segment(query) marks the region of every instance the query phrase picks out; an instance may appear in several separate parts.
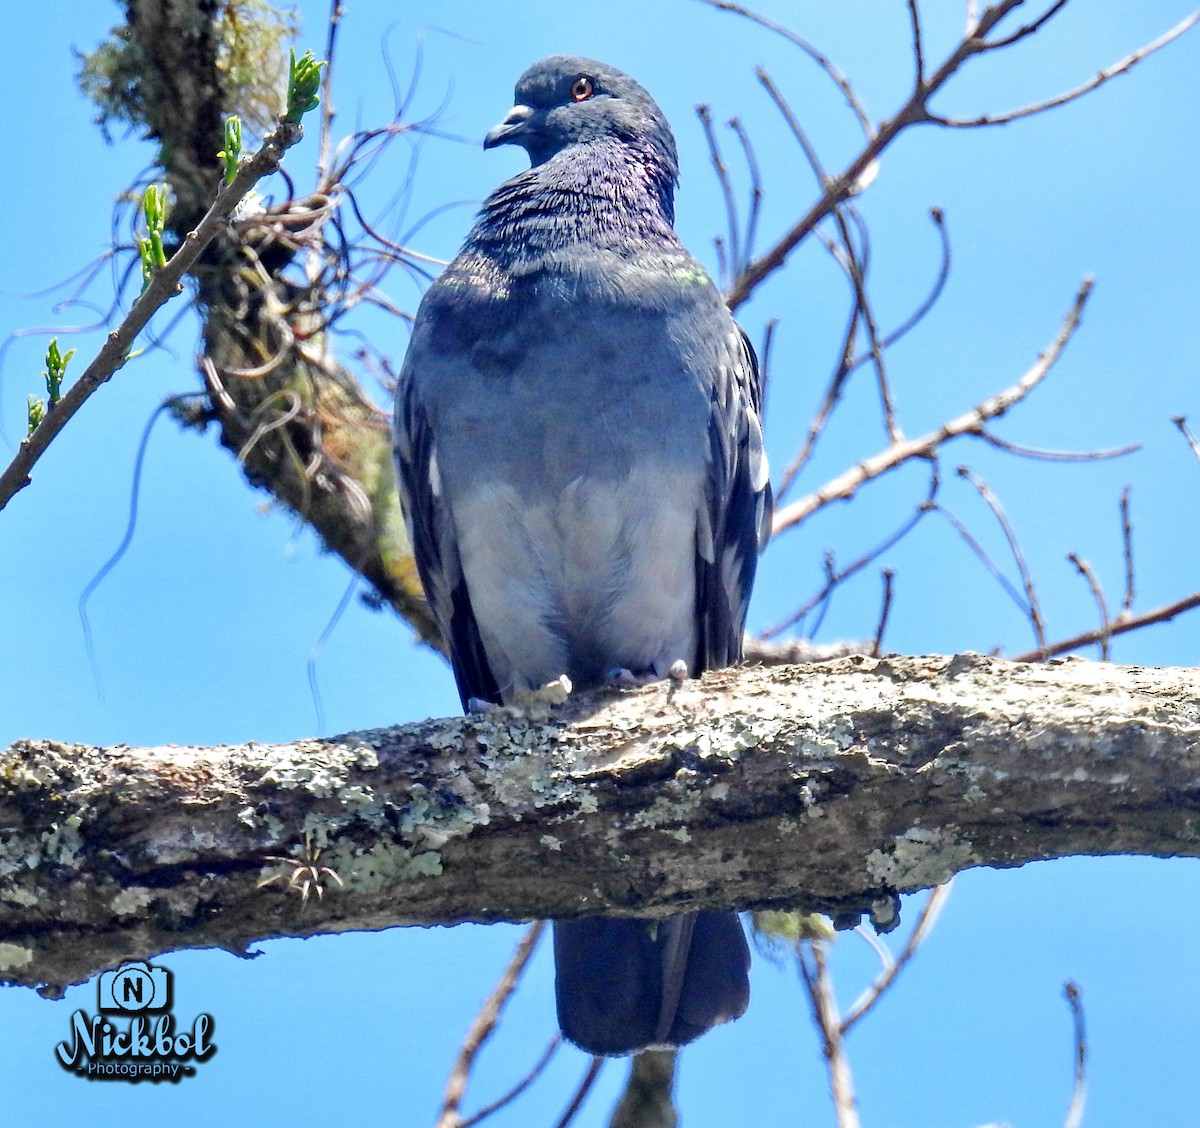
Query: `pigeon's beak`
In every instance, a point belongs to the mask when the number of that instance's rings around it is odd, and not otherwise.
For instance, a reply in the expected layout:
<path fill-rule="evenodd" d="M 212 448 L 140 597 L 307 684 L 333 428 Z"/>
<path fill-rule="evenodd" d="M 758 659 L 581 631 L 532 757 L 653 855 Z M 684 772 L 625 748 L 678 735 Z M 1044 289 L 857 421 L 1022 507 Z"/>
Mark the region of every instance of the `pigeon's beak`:
<path fill-rule="evenodd" d="M 485 150 L 501 145 L 511 143 L 521 144 L 523 131 L 527 124 L 534 115 L 534 110 L 529 106 L 518 104 L 512 108 L 501 123 L 488 132 L 482 144 Z"/>

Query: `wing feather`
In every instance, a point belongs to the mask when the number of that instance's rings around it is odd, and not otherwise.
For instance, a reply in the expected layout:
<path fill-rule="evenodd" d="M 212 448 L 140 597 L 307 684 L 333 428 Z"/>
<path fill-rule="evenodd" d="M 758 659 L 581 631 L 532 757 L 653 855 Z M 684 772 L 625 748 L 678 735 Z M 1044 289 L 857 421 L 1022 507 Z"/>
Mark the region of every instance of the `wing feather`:
<path fill-rule="evenodd" d="M 421 406 L 413 381 L 402 371 L 396 399 L 394 449 L 401 500 L 421 581 L 448 650 L 464 710 L 471 697 L 500 703 L 500 690 L 488 663 L 461 565 L 456 535 L 449 512 L 442 500 L 436 448 L 427 414 Z"/>
<path fill-rule="evenodd" d="M 709 422 L 709 471 L 704 510 L 697 525 L 696 584 L 698 635 L 695 671 L 722 668 L 741 659 L 746 616 L 759 554 L 770 535 L 772 501 L 761 424 L 763 394 L 762 379 L 754 349 L 744 331 L 737 325 L 717 363 L 712 386 Z"/>

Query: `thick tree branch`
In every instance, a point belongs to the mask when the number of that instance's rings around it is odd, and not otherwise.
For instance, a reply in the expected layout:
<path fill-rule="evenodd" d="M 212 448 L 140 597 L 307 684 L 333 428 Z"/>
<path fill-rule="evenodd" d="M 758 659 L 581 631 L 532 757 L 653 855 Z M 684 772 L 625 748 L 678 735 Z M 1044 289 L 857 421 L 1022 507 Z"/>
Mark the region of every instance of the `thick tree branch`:
<path fill-rule="evenodd" d="M 119 961 L 187 947 L 217 946 L 240 952 L 256 939 L 413 924 L 565 917 L 588 913 L 662 915 L 699 907 L 806 907 L 848 923 L 866 912 L 883 928 L 895 922 L 895 894 L 933 886 L 972 865 L 1009 866 L 1072 854 L 1200 855 L 1200 679 L 1193 670 L 1124 667 L 1072 659 L 1031 666 L 965 654 L 954 658 L 849 658 L 822 665 L 724 671 L 670 692 L 666 687 L 573 697 L 546 722 L 504 711 L 269 747 L 108 749 L 21 740 L 0 758 L 0 977 L 54 991 Z M 305 907 L 279 883 L 258 888 L 278 867 L 263 855 L 300 854 L 306 829 L 344 883 Z"/>

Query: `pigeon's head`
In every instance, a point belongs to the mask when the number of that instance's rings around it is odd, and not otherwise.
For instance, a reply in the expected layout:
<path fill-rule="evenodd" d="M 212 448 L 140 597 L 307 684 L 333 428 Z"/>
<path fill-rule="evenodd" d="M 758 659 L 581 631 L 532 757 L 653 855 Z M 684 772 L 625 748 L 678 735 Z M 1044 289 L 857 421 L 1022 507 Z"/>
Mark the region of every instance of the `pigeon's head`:
<path fill-rule="evenodd" d="M 540 165 L 568 147 L 615 139 L 637 152 L 641 159 L 655 162 L 672 183 L 678 175 L 678 161 L 673 135 L 662 111 L 643 87 L 623 72 L 594 60 L 578 56 L 552 55 L 537 62 L 519 78 L 515 90 L 515 104 L 503 121 L 486 135 L 484 148 L 517 143 L 528 152 L 532 166 Z"/>

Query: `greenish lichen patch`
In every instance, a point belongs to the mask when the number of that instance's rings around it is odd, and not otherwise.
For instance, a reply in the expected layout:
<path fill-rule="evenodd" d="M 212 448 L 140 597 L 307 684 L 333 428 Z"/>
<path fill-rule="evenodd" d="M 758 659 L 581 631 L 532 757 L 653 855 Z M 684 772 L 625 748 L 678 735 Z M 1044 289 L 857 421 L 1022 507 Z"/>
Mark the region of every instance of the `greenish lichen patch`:
<path fill-rule="evenodd" d="M 380 841 L 369 850 L 356 854 L 348 845 L 336 846 L 323 861 L 336 871 L 349 890 L 368 895 L 380 892 L 401 882 L 424 877 L 439 876 L 442 872 L 441 853 L 431 850 L 413 852 L 393 843 Z"/>
<path fill-rule="evenodd" d="M 956 872 L 980 860 L 971 847 L 948 831 L 915 827 L 893 839 L 891 850 L 873 850 L 866 859 L 867 872 L 873 882 L 889 889 L 908 890 L 930 887 L 944 883 Z"/>
<path fill-rule="evenodd" d="M 633 829 L 666 829 L 690 822 L 702 802 L 701 796 L 693 794 L 679 799 L 672 799 L 666 796 L 657 796 L 649 807 L 636 812 L 629 821 L 628 826 Z"/>
<path fill-rule="evenodd" d="M 0 942 L 0 970 L 22 967 L 32 962 L 35 953 L 30 949 L 17 944 L 6 942 Z"/>
<path fill-rule="evenodd" d="M 83 847 L 83 840 L 78 831 L 84 820 L 82 813 L 77 813 L 51 824 L 50 830 L 41 833 L 42 858 L 77 869 L 81 868 L 82 864 L 78 857 Z"/>
<path fill-rule="evenodd" d="M 111 901 L 112 910 L 119 916 L 134 915 L 147 906 L 155 897 L 154 892 L 147 888 L 135 886 L 120 891 Z"/>
<path fill-rule="evenodd" d="M 12 904 L 27 907 L 35 906 L 40 899 L 35 889 L 20 885 L 15 884 L 0 888 L 0 900 Z"/>

